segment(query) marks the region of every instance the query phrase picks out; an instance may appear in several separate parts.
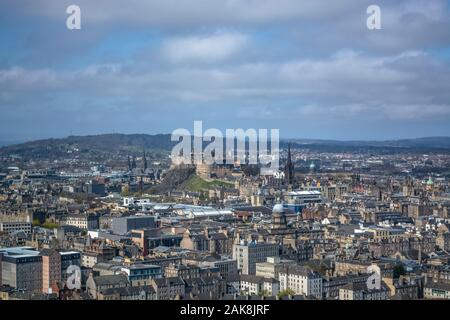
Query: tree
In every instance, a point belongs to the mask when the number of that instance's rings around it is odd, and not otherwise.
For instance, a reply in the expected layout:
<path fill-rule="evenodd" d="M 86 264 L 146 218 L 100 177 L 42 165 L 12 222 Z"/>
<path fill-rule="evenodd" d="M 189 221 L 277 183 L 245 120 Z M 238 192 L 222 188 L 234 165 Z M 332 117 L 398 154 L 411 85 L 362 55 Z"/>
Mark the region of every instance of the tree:
<path fill-rule="evenodd" d="M 37 219 L 34 219 L 32 223 L 33 227 L 41 226 L 41 222 Z"/>
<path fill-rule="evenodd" d="M 58 228 L 58 224 L 50 221 L 46 220 L 44 224 L 42 224 L 42 227 L 48 229 L 53 229 Z"/>
<path fill-rule="evenodd" d="M 393 269 L 393 276 L 396 280 L 397 279 L 402 275 L 405 275 L 406 273 L 406 271 L 403 265 L 404 264 L 397 264 Z"/>
<path fill-rule="evenodd" d="M 260 291 L 259 294 L 260 297 L 269 297 L 270 295 L 269 291 L 264 289 L 265 290 Z"/>
<path fill-rule="evenodd" d="M 278 297 L 281 298 L 288 296 L 291 296 L 295 294 L 295 293 L 292 289 L 288 288 L 284 290 L 283 290 L 278 293 Z"/>

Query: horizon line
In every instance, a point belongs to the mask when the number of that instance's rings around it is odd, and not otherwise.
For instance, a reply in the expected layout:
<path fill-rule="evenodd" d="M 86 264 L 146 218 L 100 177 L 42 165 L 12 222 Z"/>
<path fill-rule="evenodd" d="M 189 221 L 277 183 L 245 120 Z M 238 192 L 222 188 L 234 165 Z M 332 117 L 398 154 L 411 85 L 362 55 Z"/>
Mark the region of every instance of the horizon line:
<path fill-rule="evenodd" d="M 172 135 L 172 133 L 138 133 L 108 132 L 103 133 L 95 133 L 77 134 L 73 134 L 62 136 L 57 137 L 55 136 L 38 138 L 40 137 L 33 138 L 11 139 L 0 139 L 0 147 L 4 147 L 9 145 L 20 144 L 38 141 L 55 139 L 56 140 L 60 140 L 69 138 L 74 137 L 92 137 L 96 136 L 119 135 L 144 135 L 149 136 L 168 135 Z M 373 139 L 347 139 L 325 138 L 313 138 L 299 137 L 295 138 L 291 137 L 279 137 L 280 141 L 290 141 L 296 143 L 292 140 L 320 141 L 347 142 L 386 142 L 390 141 L 413 140 L 439 138 L 449 139 L 450 135 L 446 136 L 444 135 L 437 135 L 433 136 L 420 136 L 404 138 Z"/>

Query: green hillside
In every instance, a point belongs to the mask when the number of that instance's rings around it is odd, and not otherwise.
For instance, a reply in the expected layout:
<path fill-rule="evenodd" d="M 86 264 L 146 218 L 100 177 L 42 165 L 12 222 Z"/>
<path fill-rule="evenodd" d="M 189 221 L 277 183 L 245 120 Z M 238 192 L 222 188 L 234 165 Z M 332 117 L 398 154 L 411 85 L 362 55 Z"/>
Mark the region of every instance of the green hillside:
<path fill-rule="evenodd" d="M 183 185 L 183 189 L 195 192 L 197 192 L 210 189 L 223 187 L 228 188 L 233 188 L 235 184 L 218 180 L 208 181 L 207 181 L 194 174 L 188 180 L 187 179 Z"/>

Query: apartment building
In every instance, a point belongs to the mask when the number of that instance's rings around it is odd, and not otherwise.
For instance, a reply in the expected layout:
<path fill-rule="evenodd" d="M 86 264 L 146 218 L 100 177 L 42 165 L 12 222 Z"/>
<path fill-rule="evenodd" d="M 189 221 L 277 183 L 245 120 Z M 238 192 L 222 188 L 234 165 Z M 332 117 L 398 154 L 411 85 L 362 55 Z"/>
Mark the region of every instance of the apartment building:
<path fill-rule="evenodd" d="M 29 222 L 22 222 L 16 221 L 18 222 L 0 222 L 0 231 L 6 232 L 10 234 L 15 232 L 19 232 L 21 231 L 27 234 L 31 234 L 32 230 L 32 224 Z"/>
<path fill-rule="evenodd" d="M 289 289 L 294 291 L 297 295 L 312 296 L 318 298 L 322 298 L 322 276 L 309 268 L 302 266 L 291 266 L 286 268 L 286 270 L 279 272 L 280 289 L 281 291 Z"/>
<path fill-rule="evenodd" d="M 265 262 L 268 257 L 279 257 L 279 248 L 277 244 L 267 243 L 263 243 L 251 242 L 249 243 L 245 243 L 237 244 L 233 245 L 233 259 L 237 260 L 238 269 L 240 269 L 242 274 L 256 275 L 256 263 Z"/>

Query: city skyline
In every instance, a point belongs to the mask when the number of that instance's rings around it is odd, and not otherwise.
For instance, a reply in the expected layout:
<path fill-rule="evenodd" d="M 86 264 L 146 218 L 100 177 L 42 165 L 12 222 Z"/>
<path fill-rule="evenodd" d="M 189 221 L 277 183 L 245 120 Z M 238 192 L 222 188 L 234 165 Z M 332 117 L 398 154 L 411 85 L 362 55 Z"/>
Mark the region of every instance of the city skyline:
<path fill-rule="evenodd" d="M 450 136 L 429 136 L 393 139 L 376 139 L 370 140 L 346 139 L 322 139 L 295 137 L 281 137 L 279 139 L 280 143 L 287 144 L 292 143 L 300 145 L 305 144 L 309 145 L 314 144 L 324 145 L 329 144 L 333 145 L 350 146 L 353 144 L 357 145 L 368 146 L 375 145 L 381 147 L 385 147 L 394 146 L 391 144 L 400 144 L 397 146 L 411 147 L 411 143 L 419 142 L 420 147 L 425 147 L 426 150 L 437 148 L 441 145 L 445 149 L 449 148 L 446 139 L 450 140 Z M 91 134 L 76 134 L 72 132 L 66 136 L 56 136 L 38 138 L 7 139 L 0 139 L 0 148 L 18 145 L 16 146 L 24 145 L 30 142 L 37 142 L 50 140 L 57 141 L 64 141 L 65 139 L 76 138 L 100 137 L 109 136 L 145 136 L 149 137 L 166 136 L 170 140 L 171 133 L 157 133 L 153 134 L 132 132 L 130 133 L 110 132 Z M 426 149 L 426 141 L 433 140 L 433 144 Z M 233 131 L 241 129 L 245 131 L 253 128 L 234 128 Z M 205 128 L 204 132 L 209 129 L 220 129 L 214 128 Z M 208 142 L 207 140 L 203 140 L 204 144 Z M 195 137 L 193 134 L 191 138 Z M 270 144 L 270 138 L 268 142 Z"/>
<path fill-rule="evenodd" d="M 34 310 L 64 318 L 70 302 L 84 308 L 78 317 L 96 316 L 83 306 L 91 305 L 105 317 L 117 317 L 119 309 L 128 315 L 139 309 L 168 318 L 187 317 L 228 318 L 279 317 L 280 312 L 298 313 L 299 308 L 334 302 L 329 315 L 335 316 L 346 301 L 412 301 L 425 304 L 435 300 L 450 300 L 450 0 L 79 0 L 0 0 L 0 278 L 0 304 L 20 311 L 14 301 L 41 301 L 62 306 L 62 312 Z M 396 308 L 405 317 L 417 308 Z M 108 307 L 95 308 L 95 301 L 108 301 Z"/>

